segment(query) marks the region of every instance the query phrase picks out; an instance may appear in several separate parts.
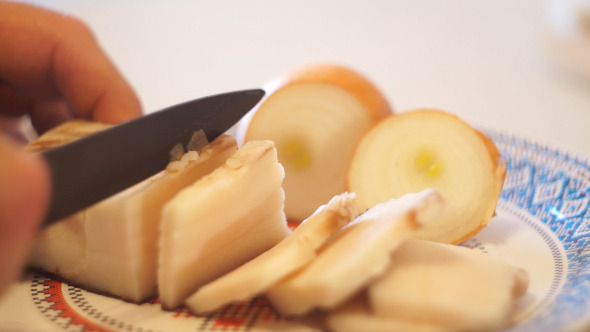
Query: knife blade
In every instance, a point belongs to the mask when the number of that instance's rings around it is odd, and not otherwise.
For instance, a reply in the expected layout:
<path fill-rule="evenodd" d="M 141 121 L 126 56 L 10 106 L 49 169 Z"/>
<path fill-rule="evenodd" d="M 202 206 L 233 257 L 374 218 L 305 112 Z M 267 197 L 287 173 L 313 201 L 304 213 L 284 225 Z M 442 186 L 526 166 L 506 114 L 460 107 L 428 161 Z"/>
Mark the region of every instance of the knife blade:
<path fill-rule="evenodd" d="M 173 106 L 109 128 L 105 130 L 42 153 L 49 167 L 52 181 L 52 193 L 48 211 L 43 224 L 45 226 L 62 219 L 127 188 L 163 170 L 170 161 L 172 150 L 182 144 L 184 150 L 190 143 L 192 149 L 197 149 L 226 131 L 239 120 L 260 101 L 264 94 L 262 89 L 251 89 L 220 94 L 197 99 Z M 206 140 L 197 141 L 195 146 L 195 136 L 197 132 L 205 133 Z"/>

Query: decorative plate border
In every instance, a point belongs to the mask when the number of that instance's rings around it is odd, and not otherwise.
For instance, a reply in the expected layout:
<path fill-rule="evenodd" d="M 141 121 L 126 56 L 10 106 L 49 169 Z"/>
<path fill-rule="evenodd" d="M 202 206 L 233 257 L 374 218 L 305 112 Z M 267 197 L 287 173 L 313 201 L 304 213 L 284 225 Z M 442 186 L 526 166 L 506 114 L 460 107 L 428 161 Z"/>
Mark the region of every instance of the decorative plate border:
<path fill-rule="evenodd" d="M 501 195 L 501 200 L 508 202 L 526 211 L 546 225 L 560 241 L 567 255 L 567 273 L 565 282 L 552 302 L 529 322 L 510 330 L 515 332 L 534 331 L 564 331 L 580 322 L 586 321 L 590 313 L 590 158 L 564 148 L 558 148 L 551 144 L 495 130 L 484 130 L 496 144 L 507 163 L 507 177 Z"/>
<path fill-rule="evenodd" d="M 107 315 L 89 302 L 85 295 L 86 291 L 79 288 L 40 274 L 33 276 L 31 284 L 31 295 L 36 308 L 47 318 L 60 328 L 69 331 L 100 332 L 120 331 L 137 332 L 159 332 L 159 328 L 147 328 Z M 272 324 L 282 320 L 266 300 L 262 297 L 258 297 L 242 303 L 228 305 L 222 309 L 206 315 L 195 315 L 183 308 L 174 311 L 166 312 L 162 311 L 162 315 L 168 315 L 167 319 L 194 319 L 193 331 L 250 331 L 257 323 Z M 155 299 L 141 305 L 160 305 L 159 300 Z"/>
<path fill-rule="evenodd" d="M 31 285 L 31 295 L 36 308 L 42 313 L 51 321 L 61 328 L 67 330 L 74 328 L 83 331 L 112 331 L 86 318 L 78 313 L 66 300 L 62 291 L 62 282 L 38 275 L 34 275 Z"/>

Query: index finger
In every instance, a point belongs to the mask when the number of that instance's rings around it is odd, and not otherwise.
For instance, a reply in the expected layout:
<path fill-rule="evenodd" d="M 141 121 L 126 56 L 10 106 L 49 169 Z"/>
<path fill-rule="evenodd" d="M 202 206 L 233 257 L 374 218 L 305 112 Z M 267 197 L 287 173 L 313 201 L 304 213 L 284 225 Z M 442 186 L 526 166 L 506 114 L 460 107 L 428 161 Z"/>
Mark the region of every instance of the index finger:
<path fill-rule="evenodd" d="M 33 98 L 56 98 L 60 95 L 67 100 L 76 116 L 94 119 L 102 122 L 117 123 L 141 115 L 141 106 L 135 93 L 97 43 L 89 28 L 77 19 L 29 5 L 7 2 L 0 2 L 0 44 L 2 48 L 0 55 L 0 76 L 1 80 L 23 94 Z"/>

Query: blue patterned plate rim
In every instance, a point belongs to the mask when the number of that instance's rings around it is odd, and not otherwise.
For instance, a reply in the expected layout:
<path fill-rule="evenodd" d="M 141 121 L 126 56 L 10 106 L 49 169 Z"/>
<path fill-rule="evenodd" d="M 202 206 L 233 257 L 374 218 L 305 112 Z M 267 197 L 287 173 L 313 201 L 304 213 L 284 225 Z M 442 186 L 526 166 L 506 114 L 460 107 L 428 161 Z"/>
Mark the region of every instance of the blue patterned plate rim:
<path fill-rule="evenodd" d="M 495 142 L 507 166 L 507 176 L 501 195 L 500 206 L 510 206 L 524 211 L 541 222 L 555 235 L 565 253 L 567 273 L 561 286 L 556 292 L 554 299 L 539 313 L 530 320 L 509 330 L 510 331 L 590 331 L 590 157 L 573 149 L 515 134 L 502 130 L 483 128 L 482 130 Z"/>

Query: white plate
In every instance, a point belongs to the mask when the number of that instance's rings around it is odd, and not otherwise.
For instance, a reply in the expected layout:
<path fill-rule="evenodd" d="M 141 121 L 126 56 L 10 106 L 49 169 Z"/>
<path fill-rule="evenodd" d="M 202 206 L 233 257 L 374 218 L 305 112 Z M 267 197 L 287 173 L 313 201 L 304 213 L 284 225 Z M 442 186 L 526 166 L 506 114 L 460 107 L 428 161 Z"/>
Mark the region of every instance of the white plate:
<path fill-rule="evenodd" d="M 553 146 L 498 131 L 486 130 L 491 138 L 495 141 L 507 162 L 508 171 L 497 214 L 491 225 L 463 245 L 484 251 L 528 270 L 530 277 L 530 291 L 519 304 L 517 324 L 508 331 L 584 331 L 590 328 L 590 159 Z M 144 332 L 152 331 L 225 331 L 313 330 L 313 328 L 290 321 L 282 321 L 261 297 L 243 304 L 230 306 L 221 311 L 198 317 L 182 309 L 172 312 L 163 312 L 157 300 L 138 305 L 93 293 L 41 275 L 29 275 L 26 279 L 14 286 L 0 302 L 0 329 L 47 331 L 55 330 L 78 331 L 97 331 L 118 330 Z"/>

